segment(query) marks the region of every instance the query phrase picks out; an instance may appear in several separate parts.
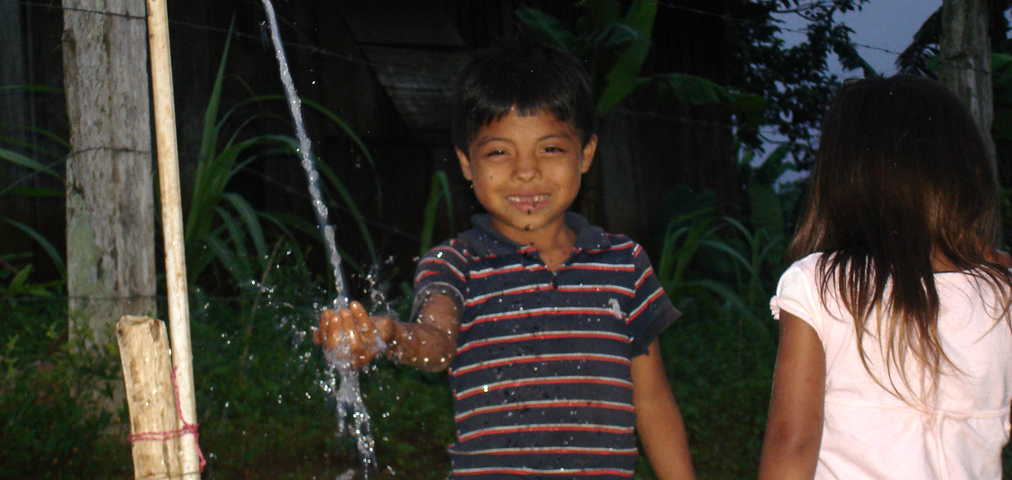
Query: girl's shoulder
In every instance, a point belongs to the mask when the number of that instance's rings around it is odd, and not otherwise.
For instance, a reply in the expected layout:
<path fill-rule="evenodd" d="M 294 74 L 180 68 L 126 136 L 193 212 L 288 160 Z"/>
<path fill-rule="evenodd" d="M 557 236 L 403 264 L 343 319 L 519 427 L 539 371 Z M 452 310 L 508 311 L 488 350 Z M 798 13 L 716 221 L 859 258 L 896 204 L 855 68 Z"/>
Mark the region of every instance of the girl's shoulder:
<path fill-rule="evenodd" d="M 780 277 L 777 288 L 777 295 L 804 292 L 808 292 L 817 288 L 820 283 L 823 253 L 813 253 L 795 261 L 787 267 Z"/>
<path fill-rule="evenodd" d="M 815 252 L 793 262 L 787 269 L 787 271 L 800 271 L 810 276 L 814 276 L 815 272 L 820 269 L 823 262 L 823 259 L 827 254 L 823 252 Z"/>

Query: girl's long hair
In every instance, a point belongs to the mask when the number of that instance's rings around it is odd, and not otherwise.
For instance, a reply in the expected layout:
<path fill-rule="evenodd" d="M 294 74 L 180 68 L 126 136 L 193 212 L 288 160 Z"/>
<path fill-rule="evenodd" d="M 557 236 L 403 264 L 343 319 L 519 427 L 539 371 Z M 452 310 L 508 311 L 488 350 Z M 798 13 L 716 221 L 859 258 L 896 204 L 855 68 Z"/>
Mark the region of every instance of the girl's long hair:
<path fill-rule="evenodd" d="M 866 369 L 879 384 L 910 404 L 926 402 L 933 396 L 943 367 L 953 366 L 942 347 L 938 330 L 939 300 L 934 278 L 937 262 L 984 279 L 998 290 L 1000 316 L 1007 317 L 1012 274 L 996 261 L 995 251 L 1000 237 L 999 195 L 996 175 L 976 123 L 959 99 L 938 82 L 924 78 L 901 76 L 861 80 L 845 85 L 826 117 L 804 208 L 788 257 L 793 261 L 815 252 L 823 252 L 819 265 L 822 302 L 827 303 L 831 284 L 836 286 L 843 305 L 853 318 L 859 352 Z M 877 378 L 870 368 L 864 341 L 869 336 L 879 344 L 888 379 Z M 922 371 L 910 372 L 907 359 L 915 359 Z M 919 381 L 914 383 L 911 373 L 920 373 Z"/>

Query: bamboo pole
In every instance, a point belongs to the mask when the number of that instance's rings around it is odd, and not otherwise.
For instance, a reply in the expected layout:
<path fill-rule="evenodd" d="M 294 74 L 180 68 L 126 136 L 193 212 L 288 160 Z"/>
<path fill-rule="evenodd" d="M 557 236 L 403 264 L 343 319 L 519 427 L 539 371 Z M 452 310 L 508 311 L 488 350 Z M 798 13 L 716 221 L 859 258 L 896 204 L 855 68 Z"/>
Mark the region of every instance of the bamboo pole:
<path fill-rule="evenodd" d="M 117 324 L 116 329 L 126 389 L 126 394 L 130 416 L 130 428 L 135 479 L 146 479 L 178 478 L 180 474 L 179 441 L 176 402 L 171 376 L 171 364 L 166 329 L 163 322 L 149 317 L 123 316 Z"/>
<path fill-rule="evenodd" d="M 160 193 L 166 263 L 169 327 L 180 409 L 179 428 L 197 424 L 190 339 L 189 317 L 179 180 L 178 163 L 166 0 L 147 0 L 148 12 L 148 28 Z M 180 452 L 182 472 L 185 478 L 200 479 L 200 462 L 195 432 L 182 435 L 180 439 Z"/>

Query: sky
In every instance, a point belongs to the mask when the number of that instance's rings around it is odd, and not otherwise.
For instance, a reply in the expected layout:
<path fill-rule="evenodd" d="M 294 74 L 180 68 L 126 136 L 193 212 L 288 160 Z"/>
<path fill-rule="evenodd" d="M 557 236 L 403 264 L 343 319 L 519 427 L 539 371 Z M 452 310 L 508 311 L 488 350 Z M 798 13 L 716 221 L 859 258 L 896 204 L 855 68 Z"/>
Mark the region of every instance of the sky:
<path fill-rule="evenodd" d="M 879 73 L 887 76 L 896 73 L 895 61 L 898 54 L 910 44 L 914 35 L 928 17 L 942 5 L 942 0 L 869 0 L 860 11 L 849 12 L 838 17 L 845 24 L 852 29 L 851 40 L 858 45 L 858 53 Z M 784 22 L 782 36 L 787 43 L 795 43 L 804 40 L 804 34 L 791 32 L 790 30 L 803 30 L 805 23 L 798 15 L 786 15 L 781 17 Z M 864 72 L 857 70 L 844 72 L 840 62 L 836 61 L 830 64 L 830 71 L 843 78 L 862 77 Z M 791 182 L 800 176 L 799 172 L 787 171 L 779 182 Z M 767 136 L 774 142 L 781 139 L 775 132 L 766 132 Z M 755 162 L 760 163 L 764 158 L 759 154 Z M 771 150 L 772 145 L 767 145 L 767 152 Z"/>
<path fill-rule="evenodd" d="M 852 39 L 856 44 L 864 45 L 858 47 L 858 53 L 881 74 L 889 75 L 897 72 L 894 63 L 898 53 L 903 51 L 912 41 L 913 36 L 927 18 L 942 5 L 942 0 L 869 0 L 860 11 L 849 12 L 838 17 L 845 24 L 853 30 Z M 804 25 L 803 21 L 795 15 L 782 16 L 786 28 L 801 29 Z M 861 71 L 843 72 L 838 63 L 831 66 L 831 70 L 844 78 L 861 75 Z M 799 34 L 784 31 L 784 38 L 789 42 L 804 38 Z"/>

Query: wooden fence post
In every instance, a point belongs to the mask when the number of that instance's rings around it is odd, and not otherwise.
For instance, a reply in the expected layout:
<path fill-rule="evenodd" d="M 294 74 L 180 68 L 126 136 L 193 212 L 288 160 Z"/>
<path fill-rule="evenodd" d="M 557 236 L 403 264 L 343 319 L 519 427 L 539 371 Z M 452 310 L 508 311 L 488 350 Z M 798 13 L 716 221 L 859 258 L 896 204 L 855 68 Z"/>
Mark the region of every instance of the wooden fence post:
<path fill-rule="evenodd" d="M 175 390 L 172 379 L 172 366 L 169 355 L 168 340 L 164 323 L 154 318 L 135 316 L 123 316 L 116 326 L 116 335 L 119 345 L 130 417 L 130 429 L 135 479 L 181 478 L 179 436 Z"/>

